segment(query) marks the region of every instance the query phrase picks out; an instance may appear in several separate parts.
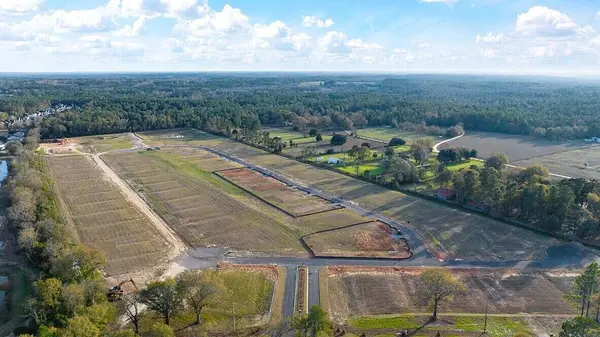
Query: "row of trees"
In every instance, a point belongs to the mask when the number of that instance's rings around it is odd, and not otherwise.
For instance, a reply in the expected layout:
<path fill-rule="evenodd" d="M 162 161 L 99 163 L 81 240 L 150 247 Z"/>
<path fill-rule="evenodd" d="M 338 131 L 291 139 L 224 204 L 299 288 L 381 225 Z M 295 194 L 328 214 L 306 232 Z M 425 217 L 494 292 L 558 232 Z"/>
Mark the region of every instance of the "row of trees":
<path fill-rule="evenodd" d="M 442 165 L 438 168 L 436 180 L 442 188 L 451 183 L 458 202 L 466 205 L 475 206 L 484 211 L 523 221 L 532 225 L 551 232 L 573 235 L 583 239 L 594 239 L 600 232 L 600 198 L 598 194 L 600 190 L 600 183 L 594 180 L 576 179 L 569 179 L 558 182 L 549 182 L 547 169 L 538 165 L 532 166 L 518 172 L 506 170 L 505 165 L 509 162 L 504 154 L 494 154 L 487 159 L 484 167 L 472 166 L 456 173 L 447 169 Z"/>
<path fill-rule="evenodd" d="M 477 158 L 478 154 L 477 149 L 472 149 L 470 150 L 466 148 L 450 148 L 448 149 L 443 149 L 438 152 L 437 158 L 440 163 L 447 164 L 460 161 L 464 159 L 464 160 L 468 160 L 472 158 Z"/>

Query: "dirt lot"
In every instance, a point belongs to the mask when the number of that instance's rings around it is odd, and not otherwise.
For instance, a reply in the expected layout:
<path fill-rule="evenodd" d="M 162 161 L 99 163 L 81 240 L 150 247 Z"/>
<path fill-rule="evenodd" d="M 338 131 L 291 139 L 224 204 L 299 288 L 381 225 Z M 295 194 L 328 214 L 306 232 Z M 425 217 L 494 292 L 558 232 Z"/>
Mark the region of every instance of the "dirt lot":
<path fill-rule="evenodd" d="M 202 170 L 194 163 L 178 155 L 161 151 L 152 152 L 109 154 L 102 157 L 133 189 L 140 192 L 156 213 L 160 215 L 170 227 L 174 229 L 184 241 L 191 245 L 204 247 L 215 245 L 237 250 L 295 255 L 304 254 L 295 234 L 286 224 L 283 215 L 273 214 L 274 210 L 212 174 Z"/>
<path fill-rule="evenodd" d="M 531 159 L 517 161 L 513 163 L 514 165 L 525 166 L 530 166 L 536 164 L 544 166 L 551 172 L 574 177 L 579 177 L 589 179 L 600 179 L 600 146 L 590 146 L 570 151 L 536 157 Z M 588 166 L 584 166 L 587 162 Z"/>
<path fill-rule="evenodd" d="M 248 169 L 235 169 L 217 172 L 217 174 L 234 184 L 246 190 L 294 217 L 298 217 L 340 208 L 340 207 L 318 197 L 306 194 L 305 192 L 291 188 L 277 180 Z"/>
<path fill-rule="evenodd" d="M 421 236 L 428 249 L 442 259 L 489 260 L 524 260 L 544 257 L 547 248 L 558 243 L 556 240 L 547 238 L 529 231 L 461 210 L 443 206 L 437 203 L 410 196 L 333 172 L 262 151 L 227 139 L 215 138 L 208 140 L 197 140 L 201 144 L 209 145 L 254 163 L 278 172 L 308 186 L 313 186 L 328 193 L 349 200 L 407 223 Z M 333 227 L 324 222 L 323 226 L 308 224 L 315 230 L 302 233 L 304 234 Z"/>
<path fill-rule="evenodd" d="M 395 237 L 398 233 L 384 223 L 375 221 L 373 222 L 312 234 L 304 237 L 305 241 L 317 257 L 371 257 L 380 258 L 401 259 L 410 257 L 410 249 L 406 241 Z"/>
<path fill-rule="evenodd" d="M 479 269 L 465 270 L 453 270 L 453 273 L 465 283 L 468 290 L 467 294 L 459 296 L 447 307 L 442 309 L 441 313 L 483 313 L 487 302 L 489 314 L 576 314 L 576 308 L 564 298 L 573 280 L 573 275 L 569 274 L 534 272 L 520 272 L 516 270 L 489 270 Z M 350 316 L 413 313 L 426 313 L 430 310 L 418 299 L 418 282 L 421 269 L 415 268 L 376 268 L 364 269 L 347 267 L 329 267 L 328 287 L 330 312 L 336 320 L 344 320 Z"/>
<path fill-rule="evenodd" d="M 534 137 L 484 132 L 472 132 L 468 131 L 465 136 L 451 141 L 446 144 L 446 147 L 456 147 L 475 148 L 478 152 L 479 158 L 487 158 L 491 153 L 496 152 L 504 153 L 508 156 L 510 161 L 514 162 L 531 158 L 567 151 L 578 150 L 591 145 L 582 141 L 558 142 L 534 138 Z"/>
<path fill-rule="evenodd" d="M 167 256 L 168 244 L 148 218 L 129 202 L 115 185 L 103 178 L 103 173 L 87 157 L 75 155 L 59 157 L 47 157 L 47 161 L 55 179 L 58 190 L 63 202 L 64 213 L 74 226 L 81 241 L 85 244 L 98 249 L 104 253 L 108 260 L 106 271 L 109 275 L 115 275 L 143 270 L 148 267 L 154 267 Z"/>

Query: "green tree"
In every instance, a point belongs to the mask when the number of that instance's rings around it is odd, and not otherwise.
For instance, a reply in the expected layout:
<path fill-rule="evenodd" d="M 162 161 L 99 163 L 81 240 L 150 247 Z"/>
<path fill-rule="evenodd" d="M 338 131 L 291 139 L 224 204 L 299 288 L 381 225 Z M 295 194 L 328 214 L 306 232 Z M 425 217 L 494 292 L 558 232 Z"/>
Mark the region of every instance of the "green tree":
<path fill-rule="evenodd" d="M 181 310 L 183 306 L 184 295 L 182 287 L 173 279 L 169 279 L 164 281 L 158 281 L 150 283 L 146 288 L 140 292 L 140 298 L 141 302 L 147 305 L 149 310 L 154 312 L 163 318 L 166 325 L 170 324 L 170 318 Z"/>
<path fill-rule="evenodd" d="M 572 297 L 576 299 L 580 304 L 580 315 L 588 317 L 591 303 L 594 295 L 600 291 L 599 287 L 600 275 L 600 268 L 597 262 L 593 262 L 587 266 L 582 274 L 576 278 L 573 284 L 573 293 Z"/>
<path fill-rule="evenodd" d="M 145 331 L 144 336 L 145 337 L 175 337 L 175 333 L 174 332 L 168 325 L 160 323 L 154 323 L 150 328 Z"/>
<path fill-rule="evenodd" d="M 464 204 L 468 202 L 473 196 L 477 195 L 479 188 L 480 188 L 479 173 L 477 170 L 469 168 L 469 169 L 460 171 L 459 173 L 454 176 L 453 182 L 458 201 Z"/>
<path fill-rule="evenodd" d="M 508 158 L 505 154 L 501 153 L 492 153 L 491 156 L 486 159 L 485 164 L 486 167 L 492 167 L 499 171 L 503 169 L 508 163 Z"/>
<path fill-rule="evenodd" d="M 84 316 L 76 316 L 68 321 L 68 323 L 61 337 L 101 337 L 101 331 L 88 317 Z"/>
<path fill-rule="evenodd" d="M 556 231 L 560 230 L 561 226 L 564 222 L 567 216 L 568 211 L 573 204 L 575 199 L 575 195 L 569 186 L 563 185 L 555 185 L 550 188 L 548 195 L 548 214 L 556 218 L 557 222 L 557 226 L 547 228 L 552 231 Z"/>
<path fill-rule="evenodd" d="M 442 188 L 448 185 L 453 180 L 454 176 L 454 172 L 445 168 L 436 176 L 435 181 L 440 184 L 440 188 Z"/>
<path fill-rule="evenodd" d="M 540 165 L 534 165 L 528 167 L 519 173 L 519 180 L 523 183 L 527 184 L 532 183 L 538 183 L 547 178 L 549 173 L 547 169 Z"/>
<path fill-rule="evenodd" d="M 309 309 L 308 314 L 297 315 L 292 318 L 291 322 L 291 326 L 295 333 L 296 337 L 315 337 L 319 336 L 322 332 L 326 331 L 330 326 L 327 314 L 320 306 L 314 306 Z"/>
<path fill-rule="evenodd" d="M 566 321 L 562 325 L 562 327 L 558 337 L 596 337 L 600 336 L 600 325 L 593 320 L 585 317 L 576 317 L 576 318 Z"/>
<path fill-rule="evenodd" d="M 202 311 L 215 297 L 218 291 L 218 287 L 205 279 L 201 272 L 189 270 L 179 275 L 177 281 L 182 284 L 184 293 L 184 299 L 185 303 L 192 311 L 196 316 L 195 324 L 200 324 L 200 316 Z"/>
<path fill-rule="evenodd" d="M 393 157 L 389 158 L 386 158 L 382 161 L 380 166 L 382 167 L 384 174 L 391 176 L 393 180 L 396 184 L 402 184 L 402 183 L 415 181 L 418 177 L 418 171 L 416 167 L 411 163 L 401 158 L 397 157 Z"/>
<path fill-rule="evenodd" d="M 331 145 L 336 146 L 340 146 L 345 144 L 347 140 L 347 137 L 339 134 L 334 134 L 331 139 L 330 142 Z"/>
<path fill-rule="evenodd" d="M 393 148 L 392 147 L 388 147 L 388 149 L 387 147 L 384 153 L 385 157 L 393 157 L 395 152 Z"/>
<path fill-rule="evenodd" d="M 401 138 L 394 137 L 389 141 L 388 146 L 392 147 L 397 146 L 401 146 L 406 144 L 406 142 L 405 140 Z"/>
<path fill-rule="evenodd" d="M 547 186 L 540 184 L 530 184 L 525 187 L 521 193 L 521 204 L 520 208 L 521 212 L 521 217 L 527 220 L 532 221 L 537 221 L 541 219 L 542 214 L 545 214 L 546 207 L 547 193 Z"/>
<path fill-rule="evenodd" d="M 316 137 L 318 133 L 317 129 L 313 128 L 312 127 L 309 131 L 309 136 L 312 137 Z"/>
<path fill-rule="evenodd" d="M 423 302 L 429 304 L 434 309 L 431 318 L 434 322 L 437 318 L 438 309 L 441 304 L 449 302 L 453 300 L 454 296 L 464 293 L 467 289 L 462 282 L 451 273 L 448 269 L 436 268 L 430 268 L 432 269 L 427 269 L 421 274 L 419 284 L 419 294 Z"/>
<path fill-rule="evenodd" d="M 321 134 L 317 134 L 315 138 L 316 141 L 319 142 L 323 140 L 323 138 Z"/>

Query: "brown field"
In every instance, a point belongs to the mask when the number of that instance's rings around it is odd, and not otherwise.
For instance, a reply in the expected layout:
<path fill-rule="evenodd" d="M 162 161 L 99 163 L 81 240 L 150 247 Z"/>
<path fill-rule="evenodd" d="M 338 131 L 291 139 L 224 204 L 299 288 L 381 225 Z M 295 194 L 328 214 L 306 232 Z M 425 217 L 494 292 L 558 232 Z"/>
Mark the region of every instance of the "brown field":
<path fill-rule="evenodd" d="M 98 249 L 104 253 L 108 261 L 106 272 L 110 275 L 115 275 L 138 271 L 148 267 L 156 266 L 158 261 L 162 260 L 169 248 L 166 242 L 150 221 L 122 195 L 117 186 L 102 178 L 104 173 L 84 156 L 46 157 L 55 180 L 61 198 L 64 202 L 65 208 L 64 212 L 73 224 L 82 243 Z"/>
<path fill-rule="evenodd" d="M 238 164 L 228 160 L 222 158 L 209 152 L 205 151 L 201 149 L 187 148 L 178 148 L 176 149 L 167 149 L 161 150 L 174 153 L 192 162 L 196 165 L 202 170 L 210 172 L 238 168 L 243 167 Z"/>
<path fill-rule="evenodd" d="M 579 177 L 589 179 L 600 179 L 600 146 L 591 146 L 570 151 L 540 156 L 530 159 L 517 161 L 512 164 L 524 167 L 534 165 L 541 165 L 547 168 L 551 172 L 573 177 Z M 585 163 L 589 164 L 586 169 Z"/>
<path fill-rule="evenodd" d="M 435 202 L 424 200 L 327 170 L 302 163 L 223 138 L 213 137 L 213 139 L 197 140 L 198 143 L 213 147 L 292 178 L 301 183 L 317 188 L 330 194 L 354 201 L 361 205 L 404 222 L 414 230 L 422 239 L 427 248 L 441 258 L 448 259 L 483 260 L 523 260 L 543 258 L 547 248 L 559 242 L 527 230 L 502 223 L 479 215 L 448 207 Z M 310 223 L 303 217 L 301 221 L 314 230 L 302 233 L 308 234 L 321 230 L 339 227 L 353 223 L 346 223 L 335 226 L 321 221 L 321 225 Z M 337 211 L 323 213 L 330 214 Z"/>
<path fill-rule="evenodd" d="M 393 236 L 399 234 L 386 224 L 378 221 L 307 235 L 304 239 L 306 243 L 317 257 L 366 257 L 379 258 L 402 259 L 407 258 L 411 256 L 410 249 L 405 239 L 398 239 Z"/>
<path fill-rule="evenodd" d="M 340 209 L 332 211 L 310 215 L 296 219 L 299 225 L 299 231 L 304 235 L 312 234 L 316 232 L 335 229 L 351 225 L 372 221 L 372 218 L 362 216 L 346 209 Z"/>
<path fill-rule="evenodd" d="M 591 145 L 582 141 L 576 141 L 562 142 L 546 140 L 528 136 L 512 135 L 487 132 L 472 132 L 468 131 L 465 136 L 444 144 L 448 147 L 460 147 L 473 148 L 477 149 L 479 158 L 487 158 L 491 153 L 498 152 L 506 154 L 511 162 L 567 151 L 577 150 Z"/>
<path fill-rule="evenodd" d="M 342 207 L 335 205 L 325 200 L 315 196 L 309 195 L 302 191 L 290 187 L 274 178 L 265 176 L 255 171 L 243 168 L 218 172 L 217 174 L 232 183 L 244 189 L 289 214 L 295 217 L 303 216 L 335 209 Z"/>
<path fill-rule="evenodd" d="M 195 164 L 175 154 L 161 151 L 151 152 L 112 154 L 102 156 L 105 160 L 120 177 L 142 194 L 149 204 L 182 239 L 193 246 L 207 246 L 216 245 L 241 250 L 264 252 L 276 252 L 280 254 L 296 255 L 303 252 L 295 234 L 279 218 L 271 216 L 272 211 L 250 199 L 245 193 L 208 172 L 203 171 Z"/>
<path fill-rule="evenodd" d="M 577 314 L 575 307 L 565 299 L 573 281 L 573 275 L 564 275 L 540 272 L 521 272 L 517 270 L 507 270 L 461 269 L 452 272 L 466 284 L 467 293 L 456 297 L 454 301 L 440 311 L 444 313 L 483 313 L 487 304 L 489 314 Z M 343 320 L 350 316 L 413 313 L 426 313 L 430 310 L 419 299 L 418 292 L 419 268 L 372 268 L 368 269 L 336 267 L 329 267 L 328 287 L 330 312 L 336 320 Z"/>

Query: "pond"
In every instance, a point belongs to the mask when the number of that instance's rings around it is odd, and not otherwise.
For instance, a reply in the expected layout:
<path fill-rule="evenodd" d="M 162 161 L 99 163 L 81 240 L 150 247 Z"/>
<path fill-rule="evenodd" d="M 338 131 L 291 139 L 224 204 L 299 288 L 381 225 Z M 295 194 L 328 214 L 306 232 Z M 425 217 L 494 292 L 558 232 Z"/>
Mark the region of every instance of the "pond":
<path fill-rule="evenodd" d="M 7 178 L 8 174 L 8 165 L 6 160 L 4 160 L 0 162 L 0 183 L 1 183 Z"/>

